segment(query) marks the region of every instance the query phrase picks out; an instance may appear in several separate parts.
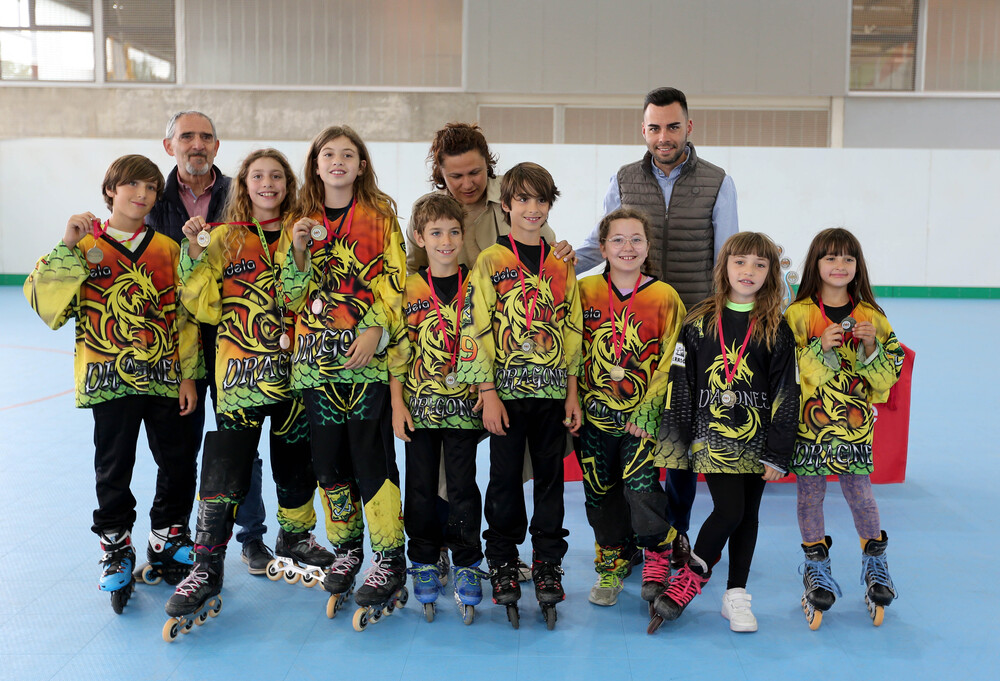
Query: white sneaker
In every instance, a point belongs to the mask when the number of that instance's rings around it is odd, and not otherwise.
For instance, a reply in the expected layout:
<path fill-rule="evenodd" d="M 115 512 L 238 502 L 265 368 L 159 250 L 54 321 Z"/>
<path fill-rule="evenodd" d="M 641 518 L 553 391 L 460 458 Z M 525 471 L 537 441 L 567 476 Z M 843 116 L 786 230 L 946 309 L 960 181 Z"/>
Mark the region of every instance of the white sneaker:
<path fill-rule="evenodd" d="M 595 605 L 604 606 L 612 606 L 617 603 L 618 595 L 623 589 L 623 584 L 621 578 L 617 575 L 613 573 L 600 573 L 596 583 L 592 588 L 588 600 Z"/>
<path fill-rule="evenodd" d="M 735 632 L 756 632 L 758 628 L 756 619 L 750 609 L 751 595 L 743 588 L 728 589 L 724 594 L 721 613 L 723 617 L 730 621 L 730 629 Z"/>

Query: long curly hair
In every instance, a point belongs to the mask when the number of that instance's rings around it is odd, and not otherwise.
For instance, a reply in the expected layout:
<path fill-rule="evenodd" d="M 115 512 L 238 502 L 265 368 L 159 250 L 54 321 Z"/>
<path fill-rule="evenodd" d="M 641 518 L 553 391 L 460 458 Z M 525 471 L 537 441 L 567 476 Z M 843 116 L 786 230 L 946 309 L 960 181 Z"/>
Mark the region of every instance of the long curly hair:
<path fill-rule="evenodd" d="M 343 125 L 329 127 L 320 132 L 311 143 L 305 163 L 302 187 L 299 204 L 295 211 L 295 218 L 307 217 L 324 211 L 326 197 L 325 186 L 318 175 L 318 157 L 323 146 L 339 137 L 346 137 L 356 147 L 360 161 L 364 162 L 365 166 L 355 179 L 353 187 L 354 197 L 357 203 L 370 209 L 390 220 L 395 219 L 397 215 L 397 204 L 389 195 L 379 189 L 371 157 L 364 142 L 352 128 Z"/>
<path fill-rule="evenodd" d="M 822 230 L 812 240 L 803 267 L 802 282 L 799 287 L 795 300 L 816 299 L 821 291 L 823 283 L 819 273 L 819 261 L 828 255 L 847 255 L 856 259 L 856 275 L 848 284 L 847 291 L 855 303 L 865 302 L 877 310 L 884 316 L 884 310 L 877 304 L 870 282 L 869 274 L 860 243 L 854 235 L 846 229 L 837 227 Z"/>
<path fill-rule="evenodd" d="M 688 313 L 685 323 L 708 317 L 715 318 L 725 306 L 731 292 L 731 286 L 728 275 L 728 258 L 737 255 L 750 255 L 767 259 L 768 271 L 762 286 L 755 295 L 751 317 L 757 320 L 752 335 L 754 342 L 764 342 L 768 349 L 772 349 L 782 318 L 782 291 L 778 248 L 768 235 L 757 232 L 739 232 L 727 239 L 720 251 L 713 272 L 713 295 L 699 303 Z M 705 325 L 706 332 L 715 335 L 717 326 L 713 323 Z"/>
<path fill-rule="evenodd" d="M 274 159 L 281 167 L 285 175 L 286 185 L 286 194 L 279 207 L 279 215 L 286 218 L 297 203 L 297 179 L 286 157 L 278 150 L 271 148 L 265 148 L 251 152 L 241 163 L 236 175 L 231 182 L 224 213 L 225 223 L 244 222 L 251 222 L 253 217 L 253 207 L 247 186 L 247 182 L 250 166 L 256 161 L 262 158 Z M 227 260 L 233 260 L 239 257 L 249 231 L 246 226 L 229 226 L 223 245 L 224 254 Z"/>
<path fill-rule="evenodd" d="M 478 151 L 485 160 L 487 167 L 487 177 L 496 178 L 495 169 L 498 158 L 491 153 L 483 131 L 477 123 L 448 122 L 444 127 L 435 133 L 427 159 L 431 164 L 431 181 L 437 189 L 444 191 L 447 187 L 441 167 L 446 156 L 458 156 L 473 150 Z"/>

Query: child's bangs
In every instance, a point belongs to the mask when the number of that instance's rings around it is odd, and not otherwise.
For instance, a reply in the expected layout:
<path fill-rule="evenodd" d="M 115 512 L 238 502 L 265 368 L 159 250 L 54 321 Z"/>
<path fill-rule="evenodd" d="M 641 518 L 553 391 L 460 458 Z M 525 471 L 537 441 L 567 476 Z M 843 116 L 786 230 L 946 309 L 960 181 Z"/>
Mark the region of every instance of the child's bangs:
<path fill-rule="evenodd" d="M 858 241 L 847 230 L 839 229 L 831 229 L 822 234 L 817 237 L 816 252 L 819 258 L 830 256 L 850 256 L 856 258 L 860 257 L 860 249 Z"/>
<path fill-rule="evenodd" d="M 771 260 L 776 257 L 776 248 L 771 240 L 762 234 L 755 232 L 741 232 L 732 236 L 726 243 L 729 255 L 749 255 L 766 259 Z"/>

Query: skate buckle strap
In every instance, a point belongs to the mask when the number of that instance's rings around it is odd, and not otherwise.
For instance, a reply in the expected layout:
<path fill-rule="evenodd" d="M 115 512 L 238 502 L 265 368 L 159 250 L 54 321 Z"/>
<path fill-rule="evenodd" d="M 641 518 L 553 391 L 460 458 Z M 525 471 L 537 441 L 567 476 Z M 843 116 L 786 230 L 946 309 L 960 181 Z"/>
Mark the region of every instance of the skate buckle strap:
<path fill-rule="evenodd" d="M 665 583 L 669 577 L 670 559 L 671 551 L 665 551 L 661 552 L 653 551 L 646 551 L 645 553 L 642 574 L 643 582 L 654 582 Z"/>
<path fill-rule="evenodd" d="M 677 573 L 670 578 L 669 584 L 666 590 L 666 595 L 672 600 L 679 605 L 686 606 L 696 595 L 701 593 L 702 587 L 708 580 L 698 575 L 687 566 L 682 566 Z"/>
<path fill-rule="evenodd" d="M 864 554 L 862 557 L 862 569 L 860 583 L 865 585 L 867 576 L 871 574 L 871 581 L 878 584 L 886 587 L 892 591 L 894 599 L 898 595 L 888 571 L 887 561 L 883 555 L 875 556 Z"/>
<path fill-rule="evenodd" d="M 799 575 L 807 577 L 811 582 L 813 586 L 824 589 L 833 593 L 838 597 L 842 597 L 842 593 L 839 585 L 833 577 L 830 566 L 830 560 L 822 561 L 814 561 L 806 560 L 799 566 Z"/>
<path fill-rule="evenodd" d="M 176 588 L 175 593 L 187 597 L 192 597 L 196 590 L 208 581 L 208 575 L 207 571 L 201 570 L 192 570 L 188 575 Z"/>

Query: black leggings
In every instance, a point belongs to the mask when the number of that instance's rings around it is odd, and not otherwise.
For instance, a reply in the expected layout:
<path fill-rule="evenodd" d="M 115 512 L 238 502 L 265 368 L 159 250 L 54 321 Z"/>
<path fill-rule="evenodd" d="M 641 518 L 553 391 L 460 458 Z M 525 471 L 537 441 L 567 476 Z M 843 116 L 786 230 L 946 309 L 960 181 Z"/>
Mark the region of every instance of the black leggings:
<path fill-rule="evenodd" d="M 757 540 L 759 507 L 766 483 L 758 473 L 744 474 L 704 474 L 715 507 L 699 532 L 693 551 L 711 567 L 720 560 L 722 549 L 729 542 L 729 573 L 727 589 L 745 588 Z"/>

